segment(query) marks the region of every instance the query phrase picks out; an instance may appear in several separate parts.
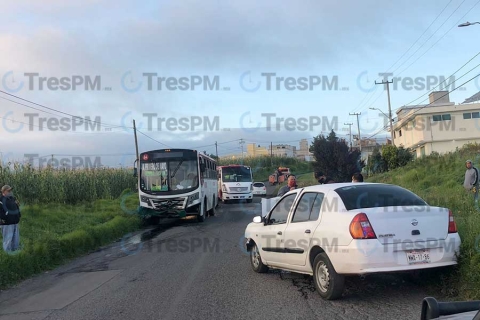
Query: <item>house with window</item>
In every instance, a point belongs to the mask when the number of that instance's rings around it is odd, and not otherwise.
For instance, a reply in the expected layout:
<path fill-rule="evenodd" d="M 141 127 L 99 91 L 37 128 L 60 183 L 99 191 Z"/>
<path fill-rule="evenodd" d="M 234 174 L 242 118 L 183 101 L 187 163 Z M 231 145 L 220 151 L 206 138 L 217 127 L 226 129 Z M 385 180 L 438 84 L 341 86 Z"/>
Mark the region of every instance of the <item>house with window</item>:
<path fill-rule="evenodd" d="M 464 144 L 471 143 L 480 143 L 480 103 L 458 104 L 449 101 L 449 91 L 432 92 L 429 96 L 430 103 L 427 105 L 405 106 L 401 107 L 397 112 L 397 120 L 393 126 L 394 134 L 394 144 L 398 146 L 402 145 L 406 148 L 410 148 L 415 151 L 415 156 L 420 157 L 436 152 L 440 154 L 455 151 L 457 147 L 461 148 Z"/>

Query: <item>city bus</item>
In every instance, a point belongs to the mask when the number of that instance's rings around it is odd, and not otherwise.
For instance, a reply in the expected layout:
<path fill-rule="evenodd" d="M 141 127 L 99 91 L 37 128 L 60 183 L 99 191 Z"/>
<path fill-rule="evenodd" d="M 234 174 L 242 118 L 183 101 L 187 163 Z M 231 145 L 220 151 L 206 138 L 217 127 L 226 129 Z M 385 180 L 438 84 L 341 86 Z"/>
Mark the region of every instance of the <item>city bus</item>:
<path fill-rule="evenodd" d="M 225 166 L 217 166 L 218 176 L 218 197 L 223 203 L 227 203 L 233 200 L 245 200 L 250 204 L 253 200 L 253 179 L 251 167 L 242 165 L 229 165 Z"/>
<path fill-rule="evenodd" d="M 213 216 L 218 203 L 217 196 L 217 188 L 216 161 L 208 156 L 195 150 L 185 149 L 161 149 L 140 153 L 138 164 L 134 168 L 134 176 L 138 178 L 138 189 L 140 205 L 139 212 L 142 216 L 153 218 L 157 221 L 163 218 L 182 218 L 188 216 L 196 216 L 199 222 L 203 222 L 208 215 Z"/>

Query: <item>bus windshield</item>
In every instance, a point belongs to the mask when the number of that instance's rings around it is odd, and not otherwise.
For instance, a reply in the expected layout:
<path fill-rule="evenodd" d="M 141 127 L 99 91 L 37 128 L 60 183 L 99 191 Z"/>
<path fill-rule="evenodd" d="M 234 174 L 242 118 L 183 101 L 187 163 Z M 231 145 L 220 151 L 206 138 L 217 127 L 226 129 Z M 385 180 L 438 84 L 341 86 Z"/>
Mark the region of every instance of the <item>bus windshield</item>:
<path fill-rule="evenodd" d="M 188 159 L 158 159 L 154 161 L 141 163 L 141 191 L 160 192 L 166 192 L 174 190 L 181 190 L 190 191 L 198 187 L 198 164 L 197 160 Z"/>
<path fill-rule="evenodd" d="M 252 182 L 252 177 L 250 168 L 246 167 L 239 166 L 237 167 L 226 167 L 222 168 L 222 181 L 225 182 Z"/>

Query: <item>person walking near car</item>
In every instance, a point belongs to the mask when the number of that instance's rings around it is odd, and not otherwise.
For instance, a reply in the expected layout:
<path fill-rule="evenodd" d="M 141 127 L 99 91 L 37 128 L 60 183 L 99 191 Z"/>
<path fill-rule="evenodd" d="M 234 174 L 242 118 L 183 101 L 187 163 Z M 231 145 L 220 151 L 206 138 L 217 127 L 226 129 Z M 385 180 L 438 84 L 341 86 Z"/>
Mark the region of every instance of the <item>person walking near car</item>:
<path fill-rule="evenodd" d="M 479 179 L 478 174 L 478 170 L 477 168 L 473 166 L 473 164 L 471 160 L 467 160 L 465 164 L 466 168 L 467 168 L 465 174 L 464 185 L 463 185 L 466 190 L 473 193 L 474 201 L 474 202 L 477 207 L 478 203 L 478 191 L 479 193 L 478 186 Z"/>
<path fill-rule="evenodd" d="M 297 188 L 296 179 L 297 178 L 293 175 L 290 175 L 287 181 L 287 185 L 280 188 L 278 192 L 277 197 L 282 196 L 288 192 Z"/>
<path fill-rule="evenodd" d="M 8 185 L 4 185 L 1 189 L 2 195 L 0 199 L 0 224 L 2 228 L 3 248 L 5 252 L 13 252 L 19 250 L 20 237 L 19 228 L 19 224 L 21 216 L 18 200 L 13 196 L 12 190 L 13 188 Z"/>

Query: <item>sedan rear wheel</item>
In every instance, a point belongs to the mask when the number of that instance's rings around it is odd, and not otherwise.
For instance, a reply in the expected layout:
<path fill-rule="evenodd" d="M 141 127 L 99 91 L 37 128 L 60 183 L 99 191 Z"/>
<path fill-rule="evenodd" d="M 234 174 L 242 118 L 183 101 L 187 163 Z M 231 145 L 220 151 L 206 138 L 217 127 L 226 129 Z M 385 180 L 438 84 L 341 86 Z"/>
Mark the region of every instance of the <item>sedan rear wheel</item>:
<path fill-rule="evenodd" d="M 324 253 L 320 253 L 315 257 L 314 264 L 313 272 L 314 282 L 316 289 L 321 297 L 328 300 L 334 300 L 340 298 L 344 290 L 344 276 L 337 274 L 327 255 Z"/>

